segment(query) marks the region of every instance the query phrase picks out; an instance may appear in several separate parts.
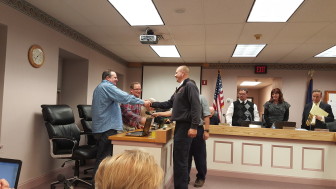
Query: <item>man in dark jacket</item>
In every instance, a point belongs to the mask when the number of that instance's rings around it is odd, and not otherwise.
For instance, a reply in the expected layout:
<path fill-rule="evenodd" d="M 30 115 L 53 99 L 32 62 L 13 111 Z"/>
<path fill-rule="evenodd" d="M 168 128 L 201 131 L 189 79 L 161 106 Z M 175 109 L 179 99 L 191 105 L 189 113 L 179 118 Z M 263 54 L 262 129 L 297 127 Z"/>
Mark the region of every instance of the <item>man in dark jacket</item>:
<path fill-rule="evenodd" d="M 168 101 L 162 102 L 153 102 L 150 107 L 166 109 L 172 108 L 172 115 L 171 120 L 176 122 L 174 134 L 173 163 L 174 161 L 174 185 L 175 189 L 188 189 L 188 160 L 190 147 L 193 139 L 197 134 L 197 130 L 201 116 L 199 93 L 197 86 L 189 79 L 189 68 L 186 66 L 181 66 L 176 69 L 175 77 L 177 81 L 180 85 L 175 92 Z"/>
<path fill-rule="evenodd" d="M 312 91 L 312 102 L 305 105 L 304 110 L 302 117 L 302 123 L 301 128 L 303 128 L 309 130 L 313 130 L 317 128 L 327 129 L 326 124 L 328 122 L 332 122 L 334 121 L 334 117 L 331 106 L 328 104 L 324 103 L 321 101 L 322 97 L 322 92 L 323 91 L 316 89 Z M 328 114 L 327 116 L 315 115 L 310 114 L 310 112 L 314 106 L 316 106 L 327 112 Z"/>

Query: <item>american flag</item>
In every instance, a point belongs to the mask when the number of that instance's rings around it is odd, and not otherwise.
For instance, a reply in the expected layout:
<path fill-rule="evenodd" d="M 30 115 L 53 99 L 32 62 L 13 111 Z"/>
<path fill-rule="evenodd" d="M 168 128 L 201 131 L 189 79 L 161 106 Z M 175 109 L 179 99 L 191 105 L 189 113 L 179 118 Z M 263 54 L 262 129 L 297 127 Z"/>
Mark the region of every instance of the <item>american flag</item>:
<path fill-rule="evenodd" d="M 222 109 L 224 105 L 224 98 L 222 86 L 222 81 L 221 79 L 220 72 L 218 69 L 218 74 L 217 78 L 216 87 L 215 91 L 214 96 L 213 106 L 216 111 L 217 111 L 218 115 L 218 117 L 221 123 L 224 121 L 223 117 Z"/>

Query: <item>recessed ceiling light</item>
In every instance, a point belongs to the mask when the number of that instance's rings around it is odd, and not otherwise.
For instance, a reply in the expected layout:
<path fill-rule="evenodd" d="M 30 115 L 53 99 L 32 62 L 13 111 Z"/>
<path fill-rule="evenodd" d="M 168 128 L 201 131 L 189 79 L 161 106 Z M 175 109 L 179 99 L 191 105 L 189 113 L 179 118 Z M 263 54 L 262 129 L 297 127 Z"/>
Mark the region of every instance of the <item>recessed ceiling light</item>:
<path fill-rule="evenodd" d="M 316 57 L 336 57 L 336 46 L 334 46 L 326 50 L 315 56 Z"/>
<path fill-rule="evenodd" d="M 153 50 L 161 57 L 180 57 L 180 55 L 175 45 L 150 45 Z"/>
<path fill-rule="evenodd" d="M 239 85 L 242 86 L 255 86 L 261 83 L 262 82 L 254 81 L 244 81 Z"/>
<path fill-rule="evenodd" d="M 267 44 L 238 44 L 235 49 L 234 53 L 233 53 L 232 57 L 256 57 L 260 52 L 266 45 Z"/>
<path fill-rule="evenodd" d="M 155 25 L 164 25 L 164 24 L 155 6 L 152 1 L 153 0 L 108 0 L 111 4 L 124 18 L 131 26 Z"/>
<path fill-rule="evenodd" d="M 247 22 L 286 22 L 297 9 L 303 2 L 305 0 L 256 0 L 250 14 Z"/>

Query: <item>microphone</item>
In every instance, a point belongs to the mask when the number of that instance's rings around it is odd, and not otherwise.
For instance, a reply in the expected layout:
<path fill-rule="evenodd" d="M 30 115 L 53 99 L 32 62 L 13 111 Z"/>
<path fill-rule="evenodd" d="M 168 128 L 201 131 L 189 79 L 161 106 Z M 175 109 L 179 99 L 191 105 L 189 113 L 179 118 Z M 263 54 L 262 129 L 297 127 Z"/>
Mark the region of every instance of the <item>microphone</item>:
<path fill-rule="evenodd" d="M 73 189 L 73 187 L 70 182 L 66 179 L 64 175 L 60 174 L 57 176 L 57 179 L 59 182 L 63 182 L 64 184 L 64 189 Z"/>

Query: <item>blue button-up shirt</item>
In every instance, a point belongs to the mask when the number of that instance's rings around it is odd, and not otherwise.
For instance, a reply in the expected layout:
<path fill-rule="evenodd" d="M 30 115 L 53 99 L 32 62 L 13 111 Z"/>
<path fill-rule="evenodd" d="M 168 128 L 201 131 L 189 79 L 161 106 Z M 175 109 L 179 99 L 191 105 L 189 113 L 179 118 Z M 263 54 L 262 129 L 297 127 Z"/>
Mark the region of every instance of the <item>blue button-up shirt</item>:
<path fill-rule="evenodd" d="M 128 104 L 144 104 L 144 101 L 119 89 L 112 83 L 104 79 L 96 88 L 93 93 L 92 108 L 92 133 L 101 133 L 107 131 L 111 129 L 118 130 L 123 130 L 123 127 L 121 111 L 119 103 Z"/>

